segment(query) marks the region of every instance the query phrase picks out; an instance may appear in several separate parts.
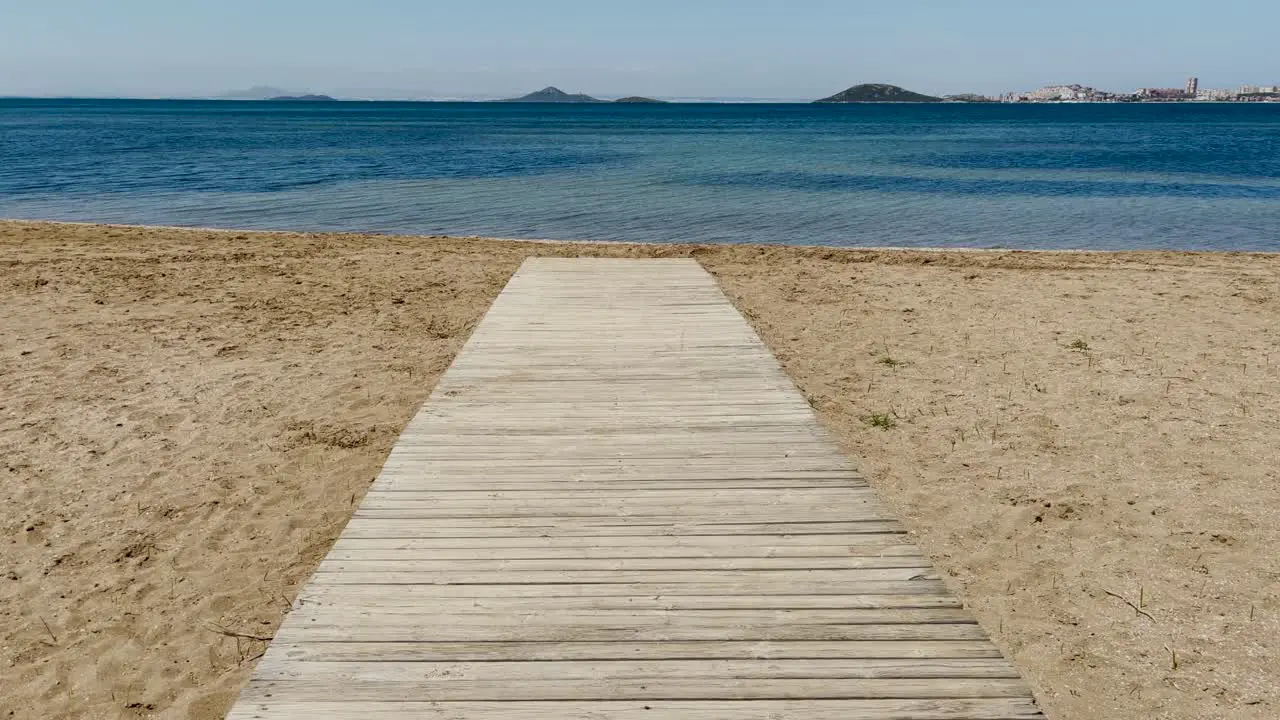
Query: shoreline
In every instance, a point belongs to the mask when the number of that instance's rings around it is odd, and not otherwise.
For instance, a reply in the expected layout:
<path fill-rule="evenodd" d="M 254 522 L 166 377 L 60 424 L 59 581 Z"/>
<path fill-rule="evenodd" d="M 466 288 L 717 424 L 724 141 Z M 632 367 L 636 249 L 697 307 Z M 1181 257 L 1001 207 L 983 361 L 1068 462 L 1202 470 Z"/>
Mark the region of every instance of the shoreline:
<path fill-rule="evenodd" d="M 0 217 L 0 225 L 11 224 L 114 228 L 124 229 L 229 234 L 252 234 L 306 238 L 340 237 L 411 238 L 426 240 L 499 242 L 550 245 L 610 245 L 624 247 L 689 247 L 712 248 L 735 247 L 758 248 L 791 248 L 810 251 L 859 251 L 896 253 L 974 253 L 1005 254 L 1012 253 L 1123 256 L 1128 255 L 1144 256 L 1165 254 L 1182 255 L 1280 257 L 1280 251 L 1147 249 L 1127 250 L 1080 249 L 969 247 L 937 247 L 785 244 L 767 243 L 666 243 L 612 240 L 565 240 L 550 238 L 534 238 L 432 234 L 410 234 L 373 231 L 321 231 L 273 230 L 74 221 L 21 219 Z"/>
<path fill-rule="evenodd" d="M 831 434 L 1007 657 L 1020 668 L 1050 720 L 1097 717 L 1271 720 L 1280 709 L 1280 668 L 1268 661 L 1280 648 L 1280 555 L 1280 358 L 1280 254 L 1165 251 L 880 250 L 815 246 L 585 243 L 0 221 L 0 387 L 0 702 L 0 717 L 63 719 L 100 716 L 222 718 L 294 599 L 379 471 L 393 443 L 520 262 L 531 256 L 694 257 L 753 326 Z"/>

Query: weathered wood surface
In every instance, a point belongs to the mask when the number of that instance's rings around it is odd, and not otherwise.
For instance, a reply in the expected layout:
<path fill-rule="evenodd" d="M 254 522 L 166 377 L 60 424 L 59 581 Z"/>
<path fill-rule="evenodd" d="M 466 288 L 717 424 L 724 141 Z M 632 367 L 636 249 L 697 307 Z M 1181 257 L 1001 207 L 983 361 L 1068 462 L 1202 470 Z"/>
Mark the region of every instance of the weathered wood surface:
<path fill-rule="evenodd" d="M 531 259 L 515 275 L 392 451 L 377 482 L 298 599 L 229 717 L 475 720 L 875 718 L 998 719 L 1041 717 L 1028 689 L 822 430 L 807 405 L 755 334 L 702 269 L 690 260 Z"/>

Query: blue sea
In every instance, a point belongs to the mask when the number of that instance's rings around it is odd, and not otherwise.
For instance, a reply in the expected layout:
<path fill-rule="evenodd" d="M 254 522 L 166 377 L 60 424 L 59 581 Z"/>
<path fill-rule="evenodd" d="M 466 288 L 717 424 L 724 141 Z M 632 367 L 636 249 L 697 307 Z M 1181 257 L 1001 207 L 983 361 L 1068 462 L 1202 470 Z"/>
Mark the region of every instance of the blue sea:
<path fill-rule="evenodd" d="M 0 217 L 189 226 L 665 242 L 749 242 L 843 246 L 931 246 L 1033 248 L 1280 250 L 1280 104 L 1006 105 L 544 105 L 472 103 L 145 101 L 0 99 Z"/>

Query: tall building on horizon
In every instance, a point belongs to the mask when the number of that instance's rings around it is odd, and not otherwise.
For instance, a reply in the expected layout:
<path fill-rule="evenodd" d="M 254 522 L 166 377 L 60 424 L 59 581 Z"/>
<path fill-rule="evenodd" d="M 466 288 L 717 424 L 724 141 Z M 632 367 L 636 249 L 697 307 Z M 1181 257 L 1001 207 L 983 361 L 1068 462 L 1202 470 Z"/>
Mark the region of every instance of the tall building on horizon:
<path fill-rule="evenodd" d="M 1193 97 L 1197 95 L 1199 82 L 1197 77 L 1191 77 L 1187 80 L 1186 91 L 1186 95 Z"/>

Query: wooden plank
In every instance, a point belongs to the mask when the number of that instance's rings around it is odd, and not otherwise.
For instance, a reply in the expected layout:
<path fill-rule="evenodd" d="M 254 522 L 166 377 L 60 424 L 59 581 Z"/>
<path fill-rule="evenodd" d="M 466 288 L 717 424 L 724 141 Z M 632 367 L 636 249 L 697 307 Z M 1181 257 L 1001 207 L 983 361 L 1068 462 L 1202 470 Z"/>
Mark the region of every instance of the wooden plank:
<path fill-rule="evenodd" d="M 945 594 L 899 594 L 823 595 L 658 595 L 628 596 L 611 595 L 566 597 L 556 596 L 517 597 L 503 595 L 487 597 L 431 598 L 431 609 L 444 615 L 472 613 L 486 615 L 502 613 L 529 615 L 550 605 L 567 612 L 586 610 L 715 610 L 750 609 L 754 610 L 932 608 L 961 608 L 961 602 Z M 421 611 L 423 599 L 398 592 L 390 595 L 382 588 L 378 593 L 346 593 L 341 591 L 300 596 L 296 606 L 332 607 L 357 613 Z"/>
<path fill-rule="evenodd" d="M 391 506 L 356 511 L 352 519 L 364 522 L 407 520 L 418 526 L 429 525 L 437 531 L 487 527 L 502 536 L 520 528 L 563 528 L 567 531 L 591 531 L 595 534 L 615 534 L 620 527 L 641 528 L 640 534 L 663 535 L 679 535 L 684 529 L 700 530 L 705 534 L 730 534 L 710 531 L 748 525 L 781 527 L 774 531 L 753 534 L 782 535 L 801 534 L 815 523 L 825 523 L 846 533 L 853 529 L 838 519 L 843 513 L 835 512 L 818 514 L 822 519 L 810 522 L 800 519 L 804 516 L 799 508 L 777 512 L 784 517 L 771 520 L 763 510 L 740 513 L 736 516 L 727 508 L 713 515 L 698 515 L 689 508 L 679 508 L 648 510 L 644 508 L 612 508 L 602 507 L 560 510 L 537 508 L 531 510 L 501 508 L 493 512 L 423 508 L 397 509 Z M 878 522 L 870 516 L 872 511 L 849 510 L 848 516 L 863 515 L 849 522 Z"/>
<path fill-rule="evenodd" d="M 759 625 L 770 623 L 809 625 L 969 624 L 975 622 L 965 610 L 953 608 L 889 608 L 791 609 L 701 609 L 635 608 L 572 610 L 557 605 L 549 609 L 545 606 L 520 613 L 473 614 L 469 613 L 449 614 L 438 608 L 430 608 L 437 624 L 456 629 L 477 626 L 488 628 L 537 626 L 546 628 L 558 626 L 591 627 L 700 627 L 738 624 Z M 329 625 L 348 627 L 353 634 L 383 627 L 397 628 L 410 623 L 425 612 L 421 606 L 381 606 L 365 609 L 359 607 L 303 605 L 292 613 L 298 618 L 293 622 L 310 627 Z"/>
<path fill-rule="evenodd" d="M 271 680 L 251 679 L 240 698 L 253 703 L 273 697 L 283 699 L 332 699 L 336 693 L 350 701 L 481 701 L 499 698 L 509 701 L 656 699 L 661 700 L 698 699 L 732 700 L 822 698 L 827 699 L 908 699 L 1025 697 L 1025 683 L 1017 679 L 931 678 L 923 679 L 777 678 L 697 678 L 585 680 L 574 679 L 524 680 L 514 683 L 504 680 L 459 680 L 451 678 L 421 678 L 410 680 L 352 680 L 336 684 L 323 679 Z"/>
<path fill-rule="evenodd" d="M 617 520 L 569 523 L 548 521 L 518 522 L 509 520 L 501 526 L 484 519 L 453 519 L 447 525 L 394 518 L 364 518 L 358 523 L 352 522 L 343 532 L 342 538 L 462 538 L 485 537 L 624 537 L 648 536 L 663 537 L 799 537 L 814 538 L 826 535 L 871 534 L 903 531 L 901 525 L 892 520 L 873 520 L 857 522 L 753 523 L 700 523 L 695 520 L 680 522 L 621 522 Z"/>
<path fill-rule="evenodd" d="M 866 483 L 859 475 L 846 471 L 753 468 L 746 470 L 737 467 L 720 469 L 690 467 L 668 468 L 659 473 L 639 471 L 626 465 L 589 468 L 578 466 L 543 468 L 531 467 L 486 468 L 482 471 L 472 471 L 461 476 L 438 473 L 422 464 L 394 464 L 384 468 L 381 478 L 409 478 L 446 484 L 466 481 L 481 484 L 492 481 L 519 482 L 535 485 L 540 483 L 570 480 L 592 480 L 600 482 L 700 483 L 725 483 L 726 487 L 740 481 L 771 481 L 804 482 L 824 480 Z"/>
<path fill-rule="evenodd" d="M 911 624 L 824 624 L 802 625 L 779 622 L 751 625 L 725 623 L 633 625 L 620 620 L 615 627 L 592 624 L 580 625 L 567 623 L 555 625 L 531 623 L 526 626 L 450 626 L 420 623 L 369 626 L 308 624 L 297 620 L 282 626 L 276 637 L 288 643 L 357 641 L 362 642 L 554 642 L 569 638 L 582 642 L 754 641 L 892 641 L 915 642 L 985 640 L 987 636 L 978 625 L 961 623 Z"/>
<path fill-rule="evenodd" d="M 591 572 L 671 571 L 681 573 L 707 571 L 790 571 L 872 569 L 930 569 L 932 563 L 918 555 L 794 557 L 749 557 L 585 558 L 575 557 L 531 558 L 492 558 L 440 559 L 429 552 L 421 553 L 402 552 L 391 558 L 370 558 L 364 553 L 358 553 L 356 558 L 326 558 L 317 569 L 318 573 L 354 572 L 359 573 L 388 572 L 440 573 L 453 575 L 492 572 L 549 572 L 577 574 Z"/>
<path fill-rule="evenodd" d="M 726 492 L 712 491 L 665 491 L 621 493 L 608 491 L 591 492 L 555 491 L 510 496 L 495 492 L 459 497 L 454 493 L 387 493 L 376 491 L 369 493 L 362 504 L 361 510 L 416 510 L 462 515 L 508 514 L 530 516 L 589 516 L 593 511 L 620 512 L 633 516 L 663 516 L 697 514 L 712 521 L 726 515 L 732 518 L 763 516 L 767 521 L 780 522 L 799 514 L 795 521 L 838 521 L 877 518 L 878 504 L 872 504 L 870 498 L 859 498 L 856 489 L 811 490 L 803 500 L 794 493 L 767 490 Z M 832 508 L 829 512 L 815 504 L 845 502 L 850 508 Z M 742 502 L 754 498 L 756 502 Z"/>
<path fill-rule="evenodd" d="M 846 502 L 862 494 L 871 499 L 870 491 L 845 487 L 812 489 L 800 495 L 789 490 L 737 488 L 733 490 L 710 486 L 674 490 L 662 487 L 643 489 L 601 489 L 585 490 L 552 488 L 516 493 L 497 491 L 464 491 L 445 494 L 426 489 L 396 492 L 372 491 L 365 496 L 365 503 L 374 502 L 378 507 L 413 506 L 417 504 L 432 507 L 467 507 L 493 505 L 527 507 L 535 505 L 566 505 L 589 507 L 594 501 L 610 507 L 621 504 L 627 507 L 643 507 L 651 505 L 671 506 L 686 502 L 693 504 L 727 504 L 767 505 L 772 508 L 818 502 Z"/>
<path fill-rule="evenodd" d="M 354 641 L 291 644 L 284 642 L 273 643 L 273 657 L 302 663 L 321 662 L 485 662 L 502 660 L 513 661 L 558 661 L 750 659 L 773 660 L 822 658 L 877 659 L 938 659 L 1001 658 L 999 651 L 986 640 L 954 641 L 748 641 L 582 642 L 578 641 L 550 642 L 386 642 L 370 643 Z"/>
<path fill-rule="evenodd" d="M 681 701 L 659 700 L 644 701 L 536 702 L 395 702 L 329 701 L 302 702 L 270 698 L 263 702 L 247 702 L 237 705 L 228 720 L 266 720 L 275 718 L 345 720 L 650 720 L 772 720 L 799 718 L 806 720 L 954 720 L 1031 720 L 1043 717 L 1029 698 L 939 699 L 919 700 L 901 699 L 710 701 Z"/>
<path fill-rule="evenodd" d="M 733 502 L 691 497 L 683 506 L 676 500 L 657 500 L 650 502 L 606 495 L 598 500 L 575 501 L 571 498 L 563 501 L 544 495 L 529 498 L 503 496 L 499 493 L 486 502 L 482 500 L 450 501 L 447 493 L 437 493 L 431 498 L 408 499 L 398 503 L 393 493 L 382 493 L 367 499 L 371 507 L 360 507 L 359 513 L 372 519 L 397 514 L 446 519 L 523 518 L 589 522 L 594 517 L 615 525 L 620 520 L 652 519 L 647 524 L 711 525 L 722 524 L 832 523 L 877 521 L 878 506 L 858 499 L 854 490 L 849 490 L 848 508 L 812 509 L 806 517 L 804 504 L 790 501 L 755 506 L 740 506 Z"/>
<path fill-rule="evenodd" d="M 735 552 L 740 555 L 751 555 L 789 552 L 823 554 L 830 552 L 847 552 L 851 554 L 873 554 L 891 549 L 916 549 L 907 540 L 906 533 L 880 533 L 804 535 L 698 535 L 498 537 L 480 540 L 463 538 L 409 538 L 395 539 L 354 537 L 344 536 L 335 544 L 331 553 L 359 550 L 418 550 L 445 551 L 437 558 L 449 558 L 448 552 L 472 551 L 509 554 L 502 556 L 514 558 L 523 552 L 559 551 L 597 553 L 620 552 L 654 552 L 656 557 L 666 552 Z M 467 557 L 482 558 L 485 554 L 468 554 Z"/>
<path fill-rule="evenodd" d="M 591 680 L 602 682 L 616 680 L 649 679 L 664 682 L 674 679 L 707 678 L 762 679 L 917 679 L 940 678 L 975 679 L 1016 679 L 1018 675 L 1004 658 L 952 659 L 820 659 L 803 658 L 782 660 L 743 660 L 739 659 L 566 661 L 413 662 L 351 661 L 297 663 L 275 659 L 261 664 L 255 677 L 263 681 L 301 680 L 339 684 L 366 682 L 409 683 L 440 678 L 450 681 L 501 681 L 518 682 L 568 680 Z"/>
<path fill-rule="evenodd" d="M 530 259 L 517 272 L 394 446 L 381 473 L 336 544 L 302 590 L 230 717 L 265 718 L 639 719 L 914 718 L 986 720 L 1041 717 L 1028 689 L 823 430 L 778 364 L 704 271 L 691 261 Z"/>
<path fill-rule="evenodd" d="M 920 557 L 918 547 L 908 544 L 889 545 L 881 544 L 783 545 L 750 543 L 736 546 L 728 544 L 695 545 L 675 544 L 651 546 L 546 546 L 536 543 L 539 538 L 523 547 L 506 545 L 465 546 L 449 548 L 436 545 L 409 545 L 415 540 L 368 540 L 364 546 L 351 539 L 333 548 L 325 560 L 332 561 L 369 560 L 398 560 L 447 561 L 585 559 L 601 560 L 622 559 L 629 560 L 695 558 L 738 560 L 753 558 L 790 560 L 791 566 L 812 567 L 801 561 L 806 558 Z"/>
<path fill-rule="evenodd" d="M 556 474 L 541 478 L 524 477 L 519 479 L 500 477 L 482 480 L 452 481 L 436 476 L 411 471 L 392 475 L 382 478 L 394 480 L 394 485 L 379 485 L 378 492 L 431 492 L 436 493 L 459 492 L 540 493 L 554 493 L 565 491 L 599 490 L 603 491 L 702 490 L 713 488 L 724 492 L 745 489 L 764 489 L 797 491 L 824 488 L 866 488 L 865 481 L 854 478 L 773 479 L 765 478 L 726 479 L 722 477 L 676 480 L 664 478 L 622 477 L 608 475 L 586 478 Z"/>
<path fill-rule="evenodd" d="M 675 571 L 588 570 L 570 571 L 516 571 L 496 570 L 488 572 L 449 572 L 407 569 L 398 570 L 382 567 L 365 570 L 322 565 L 313 576 L 312 582 L 319 584 L 371 584 L 400 585 L 425 584 L 449 585 L 538 584 L 605 584 L 664 583 L 787 583 L 853 580 L 880 581 L 905 581 L 917 578 L 931 579 L 935 577 L 931 569 L 918 567 L 870 569 L 760 570 L 723 571 L 705 570 Z"/>
<path fill-rule="evenodd" d="M 679 463 L 685 473 L 713 477 L 713 473 L 748 473 L 765 470 L 771 461 L 786 462 L 789 471 L 817 471 L 834 473 L 845 470 L 840 464 L 822 456 L 801 456 L 791 457 L 782 452 L 765 457 L 701 456 L 691 454 L 678 457 L 635 457 L 622 454 L 588 458 L 566 453 L 563 457 L 556 453 L 536 453 L 539 457 L 497 456 L 478 451 L 473 457 L 457 458 L 433 457 L 428 453 L 404 453 L 396 458 L 395 462 L 421 463 L 423 470 L 429 472 L 475 472 L 477 463 L 492 472 L 509 472 L 524 469 L 543 470 L 549 473 L 562 473 L 568 471 L 591 473 L 643 474 L 650 475 L 659 474 Z"/>
<path fill-rule="evenodd" d="M 747 582 L 712 583 L 688 582 L 573 584 L 554 583 L 534 584 L 512 583 L 476 584 L 401 584 L 392 589 L 385 583 L 308 584 L 298 597 L 343 595 L 351 598 L 367 596 L 385 598 L 394 596 L 416 603 L 429 603 L 438 598 L 464 598 L 495 597 L 518 598 L 625 597 L 648 596 L 670 598 L 697 596 L 732 596 L 763 598 L 774 596 L 812 596 L 853 598 L 861 595 L 922 594 L 931 593 L 948 598 L 941 580 L 920 578 L 907 581 L 876 581 L 843 579 L 839 581 L 789 581 L 768 582 L 757 578 Z"/>

